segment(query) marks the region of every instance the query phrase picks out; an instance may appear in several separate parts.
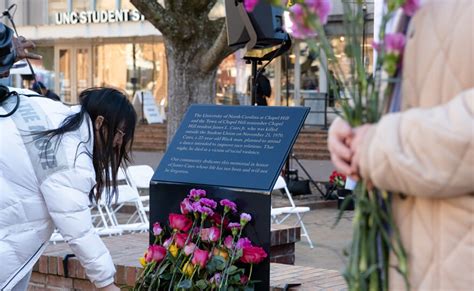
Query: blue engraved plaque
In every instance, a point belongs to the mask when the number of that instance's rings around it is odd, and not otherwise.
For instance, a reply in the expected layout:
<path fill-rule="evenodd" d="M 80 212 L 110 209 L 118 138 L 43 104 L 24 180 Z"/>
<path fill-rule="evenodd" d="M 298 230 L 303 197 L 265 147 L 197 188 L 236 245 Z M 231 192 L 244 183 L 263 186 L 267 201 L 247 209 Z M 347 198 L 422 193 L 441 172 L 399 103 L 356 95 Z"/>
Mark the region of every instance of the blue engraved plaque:
<path fill-rule="evenodd" d="M 158 182 L 199 184 L 238 189 L 244 189 L 255 191 L 270 192 L 293 145 L 309 111 L 307 107 L 268 107 L 246 106 L 191 105 L 184 117 L 180 126 L 159 165 L 152 180 Z"/>

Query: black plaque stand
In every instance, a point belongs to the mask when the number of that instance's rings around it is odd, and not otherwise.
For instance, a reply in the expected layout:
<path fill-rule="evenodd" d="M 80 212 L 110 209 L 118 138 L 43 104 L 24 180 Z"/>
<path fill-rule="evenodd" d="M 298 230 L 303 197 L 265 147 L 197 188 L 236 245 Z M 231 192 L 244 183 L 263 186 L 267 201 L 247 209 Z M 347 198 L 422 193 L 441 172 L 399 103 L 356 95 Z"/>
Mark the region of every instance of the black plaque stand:
<path fill-rule="evenodd" d="M 188 194 L 191 189 L 202 189 L 206 190 L 208 198 L 216 200 L 218 202 L 222 199 L 229 199 L 237 204 L 239 214 L 243 212 L 252 214 L 252 221 L 244 228 L 244 236 L 248 237 L 255 245 L 263 248 L 268 255 L 266 259 L 259 264 L 254 265 L 251 279 L 261 281 L 256 284 L 256 290 L 269 290 L 270 258 L 270 224 L 271 196 L 267 194 L 236 190 L 211 186 L 207 185 L 170 183 L 160 182 L 151 180 L 150 189 L 150 245 L 153 239 L 152 225 L 156 222 L 167 225 L 169 213 L 180 213 L 180 203 Z M 233 217 L 232 222 L 238 222 L 239 217 Z"/>

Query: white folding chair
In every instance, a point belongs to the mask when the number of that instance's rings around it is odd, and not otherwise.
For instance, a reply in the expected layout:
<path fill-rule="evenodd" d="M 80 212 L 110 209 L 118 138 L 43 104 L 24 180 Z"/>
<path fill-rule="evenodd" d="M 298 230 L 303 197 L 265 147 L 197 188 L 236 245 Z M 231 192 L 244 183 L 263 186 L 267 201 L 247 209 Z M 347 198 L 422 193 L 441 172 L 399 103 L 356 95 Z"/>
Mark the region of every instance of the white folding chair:
<path fill-rule="evenodd" d="M 311 239 L 304 224 L 303 219 L 304 214 L 310 211 L 309 207 L 300 206 L 296 206 L 292 197 L 292 196 L 287 187 L 286 182 L 283 177 L 279 176 L 273 190 L 284 189 L 291 206 L 283 207 L 272 208 L 271 210 L 272 222 L 274 223 L 281 224 L 286 220 L 292 215 L 296 215 L 296 221 L 295 226 L 298 225 L 300 226 L 302 231 L 301 236 L 306 237 L 311 248 L 314 247 Z"/>
<path fill-rule="evenodd" d="M 127 167 L 126 172 L 128 176 L 130 179 L 130 181 L 135 187 L 140 188 L 149 189 L 149 185 L 152 178 L 154 174 L 154 172 L 153 168 L 147 165 L 133 165 L 135 166 L 131 166 Z"/>
<path fill-rule="evenodd" d="M 126 172 L 128 178 L 131 186 L 133 187 L 138 191 L 141 189 L 146 189 L 146 195 L 141 195 L 140 198 L 143 204 L 144 204 L 144 208 L 147 213 L 149 212 L 149 188 L 150 182 L 154 174 L 153 168 L 147 165 L 135 165 L 127 167 Z"/>
<path fill-rule="evenodd" d="M 110 221 L 114 228 L 125 231 L 136 232 L 144 232 L 149 230 L 149 221 L 146 212 L 139 194 L 136 188 L 131 185 L 129 179 L 128 179 L 124 170 L 120 168 L 117 174 L 117 180 L 118 184 L 117 189 L 117 197 L 113 199 L 111 205 L 103 203 L 102 204 Z M 126 205 L 131 205 L 135 207 L 135 212 L 127 219 L 126 223 L 120 223 L 117 215 L 118 211 Z M 133 222 L 135 216 L 139 217 L 135 220 L 139 222 Z"/>
<path fill-rule="evenodd" d="M 106 235 L 110 236 L 115 235 L 121 235 L 123 231 L 117 228 L 112 225 L 110 220 L 108 221 L 106 216 L 103 211 L 104 205 L 99 201 L 99 205 L 92 203 L 89 207 L 91 211 L 91 218 L 93 226 L 96 232 L 100 235 Z M 56 228 L 51 236 L 49 241 L 55 244 L 58 242 L 63 242 L 64 238 Z"/>
<path fill-rule="evenodd" d="M 109 210 L 105 203 L 103 199 L 100 199 L 97 204 L 94 202 L 90 205 L 92 222 L 96 231 L 100 235 L 106 235 L 110 236 L 115 235 L 121 235 L 124 231 L 121 229 L 116 227 L 113 221 L 111 220 L 109 215 L 107 214 Z M 106 197 L 101 197 L 104 198 Z"/>

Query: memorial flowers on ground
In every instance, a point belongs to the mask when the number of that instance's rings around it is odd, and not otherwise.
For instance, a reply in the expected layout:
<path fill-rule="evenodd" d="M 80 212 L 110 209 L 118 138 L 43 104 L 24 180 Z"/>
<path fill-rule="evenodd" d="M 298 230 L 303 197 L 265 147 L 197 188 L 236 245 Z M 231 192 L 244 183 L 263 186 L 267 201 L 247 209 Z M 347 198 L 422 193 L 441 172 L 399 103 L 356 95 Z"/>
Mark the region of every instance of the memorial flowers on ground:
<path fill-rule="evenodd" d="M 335 84 L 340 80 L 343 84 L 342 90 L 334 90 L 333 94 L 342 105 L 342 116 L 353 128 L 368 123 L 376 123 L 389 106 L 396 84 L 401 81 L 399 75 L 405 42 L 405 35 L 398 33 L 386 35 L 386 27 L 388 22 L 399 7 L 407 17 L 413 16 L 420 6 L 420 0 L 385 0 L 378 37 L 379 41 L 372 44 L 376 51 L 375 68 L 370 72 L 366 69 L 362 41 L 365 23 L 366 1 L 348 1 L 342 0 L 344 36 L 346 40 L 344 52 L 350 61 L 350 74 L 345 74 L 340 65 L 324 29 L 331 7 L 331 0 L 271 0 L 273 4 L 282 6 L 289 11 L 292 22 L 291 33 L 295 38 L 304 39 L 316 55 L 327 57 L 327 67 L 325 61 L 320 62 L 324 71 L 332 70 L 335 74 L 327 74 L 331 87 L 338 88 Z M 355 188 L 355 205 L 353 237 L 348 264 L 344 274 L 350 290 L 388 290 L 388 268 L 395 268 L 405 279 L 407 289 L 409 289 L 408 279 L 407 255 L 401 242 L 397 227 L 394 221 L 392 212 L 390 194 L 384 191 L 371 187 L 364 181 L 360 181 Z M 389 254 L 395 255 L 396 260 L 389 265 Z M 252 0 L 252 5 L 245 6 L 253 9 L 257 2 Z"/>
<path fill-rule="evenodd" d="M 245 213 L 239 213 L 236 203 L 227 199 L 223 199 L 218 202 L 212 199 L 207 198 L 204 190 L 192 189 L 189 194 L 180 204 L 180 213 L 170 213 L 168 219 L 168 225 L 163 225 L 158 222 L 153 225 L 154 242 L 139 260 L 144 268 L 136 282 L 133 290 L 176 290 L 180 289 L 201 290 L 254 290 L 257 281 L 252 280 L 253 265 L 260 263 L 267 257 L 267 253 L 260 247 L 253 244 L 249 238 L 243 235 L 245 228 L 252 219 L 252 215 Z"/>
<path fill-rule="evenodd" d="M 336 171 L 333 171 L 330 176 L 329 178 L 329 182 L 335 190 L 336 189 L 344 189 L 345 184 L 346 180 L 346 176 Z"/>

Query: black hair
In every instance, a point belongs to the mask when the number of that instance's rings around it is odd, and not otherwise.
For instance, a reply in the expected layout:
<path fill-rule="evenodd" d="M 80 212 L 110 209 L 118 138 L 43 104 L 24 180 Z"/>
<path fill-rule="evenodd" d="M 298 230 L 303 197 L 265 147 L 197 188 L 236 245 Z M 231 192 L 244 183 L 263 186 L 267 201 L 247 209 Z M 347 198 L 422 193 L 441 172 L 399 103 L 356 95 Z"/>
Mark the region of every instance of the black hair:
<path fill-rule="evenodd" d="M 40 132 L 40 137 L 48 137 L 48 142 L 57 137 L 56 144 L 59 144 L 62 136 L 66 133 L 79 129 L 85 118 L 90 117 L 94 130 L 98 135 L 97 140 L 94 135 L 94 141 L 92 157 L 94 170 L 96 175 L 96 184 L 89 194 L 89 198 L 96 201 L 101 198 L 101 194 L 105 188 L 106 201 L 110 202 L 117 192 L 117 173 L 119 168 L 122 163 L 127 164 L 130 162 L 130 156 L 137 117 L 136 113 L 132 105 L 127 98 L 125 94 L 116 89 L 101 87 L 99 88 L 92 88 L 82 91 L 79 97 L 81 109 L 78 113 L 68 116 L 61 124 L 58 128 Z M 118 150 L 114 149 L 113 142 L 117 130 L 124 131 L 123 141 Z M 100 129 L 95 129 L 94 125 L 98 116 L 102 116 L 104 120 Z M 90 141 L 91 135 L 88 140 L 81 143 L 85 143 Z"/>

